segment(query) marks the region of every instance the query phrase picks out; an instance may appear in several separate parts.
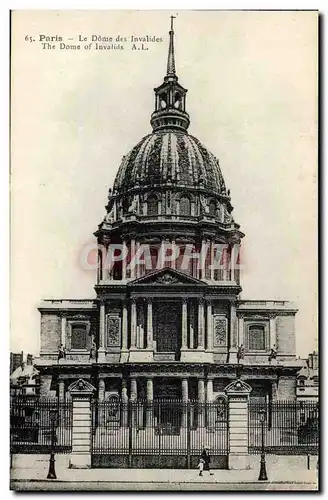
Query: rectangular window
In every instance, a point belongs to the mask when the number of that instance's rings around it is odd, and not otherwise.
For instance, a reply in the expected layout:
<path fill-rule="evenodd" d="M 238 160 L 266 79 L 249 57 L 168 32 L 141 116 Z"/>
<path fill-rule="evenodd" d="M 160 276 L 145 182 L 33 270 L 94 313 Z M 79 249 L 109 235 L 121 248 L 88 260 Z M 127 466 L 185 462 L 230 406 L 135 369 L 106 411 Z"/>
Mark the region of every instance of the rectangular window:
<path fill-rule="evenodd" d="M 71 336 L 71 349 L 86 349 L 87 345 L 87 336 L 86 325 L 72 325 Z"/>
<path fill-rule="evenodd" d="M 258 325 L 253 325 L 255 326 L 250 326 L 248 332 L 248 347 L 250 351 L 265 350 L 266 348 L 265 330 L 264 326 Z"/>

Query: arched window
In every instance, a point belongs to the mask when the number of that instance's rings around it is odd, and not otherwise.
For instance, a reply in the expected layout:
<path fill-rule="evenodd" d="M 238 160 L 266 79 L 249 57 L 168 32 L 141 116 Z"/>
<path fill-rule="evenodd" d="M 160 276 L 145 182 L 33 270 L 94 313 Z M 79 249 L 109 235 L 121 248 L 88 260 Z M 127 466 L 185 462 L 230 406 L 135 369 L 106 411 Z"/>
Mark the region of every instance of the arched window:
<path fill-rule="evenodd" d="M 120 401 L 119 400 L 119 396 L 111 394 L 107 399 L 105 403 L 106 413 L 106 420 L 108 421 L 112 421 L 119 420 Z"/>
<path fill-rule="evenodd" d="M 217 208 L 216 203 L 214 200 L 211 200 L 209 204 L 209 215 L 213 217 L 215 217 L 217 212 Z"/>
<path fill-rule="evenodd" d="M 150 195 L 147 200 L 147 215 L 158 215 L 158 200 L 156 196 L 154 195 Z"/>
<path fill-rule="evenodd" d="M 266 340 L 265 327 L 262 325 L 250 325 L 248 331 L 248 348 L 250 351 L 265 350 L 266 348 Z"/>
<path fill-rule="evenodd" d="M 226 400 L 224 396 L 219 396 L 214 400 L 216 417 L 216 422 L 223 422 L 227 421 L 227 404 Z"/>
<path fill-rule="evenodd" d="M 191 215 L 191 206 L 190 199 L 187 197 L 182 197 L 180 198 L 179 209 L 179 215 L 183 215 L 187 216 Z"/>

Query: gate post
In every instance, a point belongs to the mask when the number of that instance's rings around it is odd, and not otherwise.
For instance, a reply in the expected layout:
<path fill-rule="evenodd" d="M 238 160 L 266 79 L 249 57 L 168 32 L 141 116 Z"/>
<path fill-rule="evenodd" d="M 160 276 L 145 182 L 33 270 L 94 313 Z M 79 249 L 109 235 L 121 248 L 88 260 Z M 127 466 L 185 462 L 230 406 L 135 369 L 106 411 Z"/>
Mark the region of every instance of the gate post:
<path fill-rule="evenodd" d="M 229 444 L 228 467 L 230 469 L 247 469 L 249 465 L 248 460 L 248 407 L 249 395 L 252 389 L 248 384 L 238 379 L 230 384 L 224 389 L 228 399 L 228 422 Z"/>
<path fill-rule="evenodd" d="M 91 412 L 91 396 L 96 389 L 89 382 L 82 379 L 80 379 L 73 383 L 68 387 L 72 398 L 73 411 L 72 428 L 72 451 L 70 457 L 69 468 L 91 468 L 91 453 L 92 435 Z"/>

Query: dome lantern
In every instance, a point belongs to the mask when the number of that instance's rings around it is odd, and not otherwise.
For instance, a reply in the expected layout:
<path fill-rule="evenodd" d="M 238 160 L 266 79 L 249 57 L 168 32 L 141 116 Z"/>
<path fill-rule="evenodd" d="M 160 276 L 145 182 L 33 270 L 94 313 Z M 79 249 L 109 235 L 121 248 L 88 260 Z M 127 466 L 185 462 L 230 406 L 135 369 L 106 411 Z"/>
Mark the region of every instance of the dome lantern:
<path fill-rule="evenodd" d="M 178 78 L 176 74 L 174 44 L 174 31 L 173 22 L 174 16 L 171 16 L 171 28 L 169 33 L 170 37 L 167 65 L 167 72 L 163 82 L 160 86 L 154 89 L 155 95 L 155 110 L 152 114 L 150 122 L 154 131 L 166 129 L 179 129 L 185 131 L 188 129 L 190 121 L 188 113 L 185 110 L 187 89 L 183 88 L 178 82 Z"/>

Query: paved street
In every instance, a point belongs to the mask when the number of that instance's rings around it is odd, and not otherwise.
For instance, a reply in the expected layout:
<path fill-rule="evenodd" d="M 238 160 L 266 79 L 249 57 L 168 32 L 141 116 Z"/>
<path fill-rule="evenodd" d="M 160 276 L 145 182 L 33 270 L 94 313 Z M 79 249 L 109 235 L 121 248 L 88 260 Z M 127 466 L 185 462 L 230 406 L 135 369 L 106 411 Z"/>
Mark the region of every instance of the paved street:
<path fill-rule="evenodd" d="M 13 481 L 10 488 L 17 491 L 230 491 L 271 491 L 275 490 L 288 491 L 296 491 L 317 490 L 315 483 L 279 483 L 265 482 L 221 483 L 214 481 L 206 481 L 195 481 L 188 483 L 174 482 L 168 483 L 158 482 L 145 482 L 141 483 L 125 482 L 111 482 L 105 481 L 89 482 L 39 481 L 35 482 L 21 481 Z"/>
<path fill-rule="evenodd" d="M 272 490 L 296 491 L 317 489 L 316 472 L 316 457 L 311 457 L 311 469 L 307 470 L 305 457 L 279 457 L 269 456 L 267 462 L 268 481 L 258 482 L 259 466 L 259 457 L 252 457 L 251 468 L 247 470 L 215 470 L 213 476 L 209 476 L 205 471 L 203 477 L 198 477 L 198 470 L 153 469 L 68 469 L 68 456 L 57 456 L 56 467 L 57 480 L 46 480 L 48 469 L 48 456 L 14 456 L 11 472 L 11 489 L 18 491 L 42 491 L 46 490 L 59 491 L 85 490 L 94 491 L 124 490 L 163 491 L 177 490 L 190 491 L 197 490 L 218 491 L 237 490 L 241 491 Z"/>

